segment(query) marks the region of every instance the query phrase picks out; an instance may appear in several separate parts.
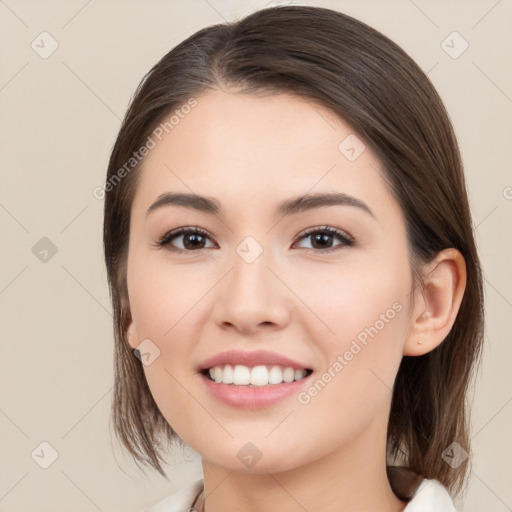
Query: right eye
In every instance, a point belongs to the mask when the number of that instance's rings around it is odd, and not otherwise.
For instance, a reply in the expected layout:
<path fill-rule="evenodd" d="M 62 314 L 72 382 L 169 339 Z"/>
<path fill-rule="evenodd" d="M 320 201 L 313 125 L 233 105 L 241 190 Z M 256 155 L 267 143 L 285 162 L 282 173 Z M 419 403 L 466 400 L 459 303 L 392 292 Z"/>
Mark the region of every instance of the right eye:
<path fill-rule="evenodd" d="M 180 253 L 191 252 L 196 252 L 199 250 L 213 247 L 204 247 L 206 240 L 211 239 L 208 233 L 200 228 L 195 227 L 193 228 L 180 228 L 172 231 L 164 235 L 155 245 L 158 247 L 164 247 L 171 251 Z M 173 245 L 173 241 L 180 238 L 182 239 L 181 244 L 182 247 L 177 247 Z"/>

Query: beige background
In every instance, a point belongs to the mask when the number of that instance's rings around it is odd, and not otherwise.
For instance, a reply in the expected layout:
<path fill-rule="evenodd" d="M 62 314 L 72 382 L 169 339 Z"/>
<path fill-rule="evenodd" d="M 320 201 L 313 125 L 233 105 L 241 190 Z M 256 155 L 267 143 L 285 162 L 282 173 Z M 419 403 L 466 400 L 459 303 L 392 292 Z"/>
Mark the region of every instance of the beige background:
<path fill-rule="evenodd" d="M 177 488 L 202 475 L 198 455 L 192 453 L 192 463 L 170 458 L 169 483 L 154 471 L 146 476 L 122 453 L 108 431 L 112 382 L 112 322 L 101 243 L 102 203 L 91 192 L 104 181 L 108 157 L 130 97 L 145 72 L 174 45 L 202 27 L 239 17 L 267 4 L 263 1 L 238 2 L 229 0 L 149 1 L 41 1 L 0 0 L 0 30 L 2 63 L 0 73 L 2 184 L 0 191 L 1 260 L 0 295 L 2 354 L 0 361 L 0 511 L 134 511 L 159 500 Z M 473 437 L 475 460 L 464 511 L 503 511 L 512 510 L 511 462 L 512 386 L 511 374 L 512 260 L 511 226 L 512 214 L 512 0 L 313 1 L 308 4 L 338 9 L 372 25 L 400 44 L 427 72 L 443 98 L 453 120 L 465 161 L 476 235 L 486 275 L 487 329 L 484 362 L 474 394 Z M 447 54 L 441 42 L 456 30 L 470 46 L 457 59 Z M 464 41 L 451 35 L 452 54 L 463 47 Z M 40 54 L 51 49 L 52 41 L 45 31 L 59 44 L 55 52 L 43 59 Z M 46 470 L 39 465 L 51 462 L 52 448 L 59 456 Z"/>

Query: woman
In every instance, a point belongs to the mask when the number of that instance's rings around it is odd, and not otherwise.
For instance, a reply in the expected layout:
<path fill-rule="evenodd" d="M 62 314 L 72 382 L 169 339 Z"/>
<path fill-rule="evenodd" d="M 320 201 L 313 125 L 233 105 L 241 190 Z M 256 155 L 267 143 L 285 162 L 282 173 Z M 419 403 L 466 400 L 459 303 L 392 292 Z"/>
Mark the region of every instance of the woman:
<path fill-rule="evenodd" d="M 481 352 L 483 321 L 482 277 L 474 241 L 462 166 L 457 143 L 443 104 L 425 74 L 396 44 L 367 25 L 336 11 L 313 7 L 286 6 L 258 11 L 240 21 L 203 28 L 170 51 L 150 70 L 135 93 L 112 151 L 105 187 L 104 249 L 115 320 L 115 389 L 113 417 L 116 434 L 135 460 L 163 472 L 163 453 L 176 441 L 192 448 L 202 456 L 203 478 L 173 494 L 152 510 L 337 511 L 455 511 L 452 497 L 466 485 L 470 451 L 466 391 Z"/>

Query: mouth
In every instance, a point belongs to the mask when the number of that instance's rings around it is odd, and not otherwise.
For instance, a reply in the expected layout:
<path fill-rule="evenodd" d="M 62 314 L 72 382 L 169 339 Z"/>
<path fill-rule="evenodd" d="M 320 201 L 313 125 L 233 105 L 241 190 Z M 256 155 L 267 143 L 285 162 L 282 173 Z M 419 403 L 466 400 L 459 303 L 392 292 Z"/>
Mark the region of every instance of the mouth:
<path fill-rule="evenodd" d="M 213 398 L 231 407 L 254 410 L 272 406 L 297 394 L 311 379 L 314 371 L 300 362 L 278 353 L 262 350 L 248 352 L 237 350 L 231 350 L 216 355 L 202 362 L 197 371 L 206 390 Z"/>
<path fill-rule="evenodd" d="M 275 365 L 262 365 L 250 366 L 225 364 L 203 369 L 200 373 L 204 375 L 209 380 L 218 384 L 225 384 L 233 386 L 254 387 L 273 386 L 285 383 L 290 383 L 302 380 L 310 376 L 313 370 L 308 368 L 295 369 L 291 367 Z"/>

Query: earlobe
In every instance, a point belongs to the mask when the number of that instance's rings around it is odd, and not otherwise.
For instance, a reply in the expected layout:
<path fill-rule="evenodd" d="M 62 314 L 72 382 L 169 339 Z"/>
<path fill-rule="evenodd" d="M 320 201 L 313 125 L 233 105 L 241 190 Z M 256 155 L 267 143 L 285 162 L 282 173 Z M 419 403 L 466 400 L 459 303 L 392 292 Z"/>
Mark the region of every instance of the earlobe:
<path fill-rule="evenodd" d="M 423 286 L 418 292 L 415 298 L 416 306 L 409 334 L 405 344 L 403 354 L 409 356 L 418 356 L 429 352 L 441 344 L 452 328 L 459 310 L 466 286 L 466 266 L 463 256 L 458 250 L 451 248 L 440 252 L 432 262 L 427 265 L 424 270 Z"/>

